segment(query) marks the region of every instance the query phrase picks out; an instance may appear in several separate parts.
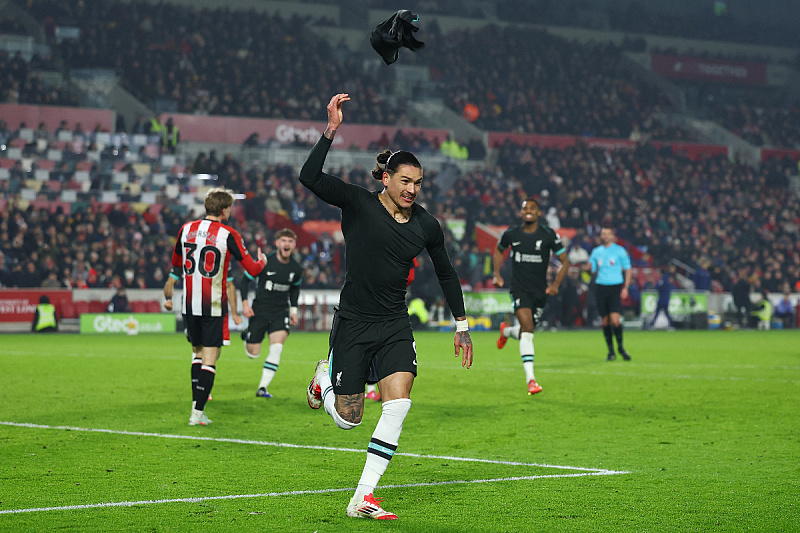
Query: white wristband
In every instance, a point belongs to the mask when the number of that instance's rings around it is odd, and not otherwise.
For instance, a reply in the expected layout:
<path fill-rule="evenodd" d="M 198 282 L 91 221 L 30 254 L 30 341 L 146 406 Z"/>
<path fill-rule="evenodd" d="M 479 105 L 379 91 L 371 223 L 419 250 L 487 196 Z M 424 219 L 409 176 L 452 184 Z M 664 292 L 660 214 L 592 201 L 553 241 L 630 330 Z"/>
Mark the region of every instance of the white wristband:
<path fill-rule="evenodd" d="M 456 332 L 460 332 L 469 331 L 469 327 L 468 320 L 464 319 L 465 320 L 456 320 Z"/>
<path fill-rule="evenodd" d="M 290 315 L 296 315 L 298 310 L 299 309 L 295 306 L 291 306 L 289 312 L 290 310 Z"/>

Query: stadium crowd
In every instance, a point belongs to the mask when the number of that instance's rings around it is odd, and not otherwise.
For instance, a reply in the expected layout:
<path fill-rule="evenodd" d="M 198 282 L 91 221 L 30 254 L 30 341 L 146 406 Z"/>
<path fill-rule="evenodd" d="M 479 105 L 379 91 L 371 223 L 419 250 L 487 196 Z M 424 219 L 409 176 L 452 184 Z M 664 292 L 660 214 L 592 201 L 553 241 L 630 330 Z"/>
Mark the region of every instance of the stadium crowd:
<path fill-rule="evenodd" d="M 66 2 L 40 0 L 24 4 L 29 13 L 44 26 L 51 38 L 50 44 L 67 69 L 96 68 L 113 70 L 127 89 L 142 100 L 177 112 L 296 119 L 317 118 L 324 106 L 318 95 L 340 90 L 361 96 L 350 109 L 352 123 L 408 125 L 412 120 L 405 111 L 405 100 L 393 98 L 394 69 L 366 67 L 379 61 L 376 55 L 348 49 L 342 42 L 332 46 L 314 33 L 314 25 L 338 25 L 324 17 L 268 14 L 247 10 L 189 8 L 168 3 Z M 426 87 L 459 114 L 469 109 L 468 115 L 481 129 L 626 138 L 696 140 L 695 134 L 675 125 L 664 124 L 652 114 L 674 110 L 660 89 L 630 73 L 635 72 L 621 50 L 648 46 L 641 37 L 628 39 L 621 46 L 599 43 L 582 44 L 554 36 L 543 29 L 488 26 L 478 29 L 442 32 L 435 21 L 425 25 L 425 42 L 437 54 L 405 54 L 404 63 L 428 67 L 433 81 Z M 719 95 L 709 108 L 715 111 L 711 118 L 758 145 L 771 143 L 779 147 L 796 148 L 800 134 L 794 97 L 773 98 L 761 91 L 746 107 L 739 97 Z M 498 5 L 498 18 L 514 12 L 515 21 L 526 21 L 525 13 L 535 13 L 536 24 L 584 25 L 580 1 L 555 6 L 550 2 L 507 2 L 509 10 Z M 634 35 L 641 35 L 654 13 L 631 16 L 644 8 L 635 4 L 620 14 L 606 7 L 611 21 L 630 31 L 639 22 Z M 26 78 L 11 77 L 2 86 L 26 88 L 37 102 L 65 101 L 70 95 L 38 87 L 35 75 L 30 83 Z M 479 9 L 457 2 L 423 2 L 422 11 L 480 18 Z M 688 15 L 659 18 L 658 33 L 680 35 L 686 30 L 703 27 Z M 74 26 L 80 30 L 80 39 L 54 38 L 53 27 Z M 745 42 L 753 31 L 724 34 L 733 42 Z M 710 23 L 708 38 L 721 38 Z M 722 16 L 718 21 L 724 28 L 730 22 Z M 313 87 L 309 79 L 320 80 Z"/>
<path fill-rule="evenodd" d="M 191 9 L 184 5 L 143 2 L 90 2 L 68 3 L 55 0 L 45 0 L 30 3 L 31 14 L 39 20 L 54 19 L 56 25 L 79 27 L 81 36 L 79 40 L 67 39 L 52 42 L 68 68 L 111 69 L 119 76 L 124 87 L 146 103 L 172 101 L 175 112 L 294 119 L 318 118 L 325 105 L 317 96 L 337 89 L 367 96 L 352 106 L 353 123 L 403 124 L 402 108 L 388 104 L 382 96 L 390 93 L 391 76 L 374 75 L 362 70 L 357 57 L 351 57 L 346 49 L 331 47 L 308 31 L 311 18 L 258 13 L 252 10 L 210 9 Z M 317 86 L 309 80 L 321 80 Z"/>
<path fill-rule="evenodd" d="M 538 198 L 548 226 L 577 230 L 568 247 L 577 269 L 576 286 L 588 285 L 580 275 L 602 224 L 611 224 L 632 247 L 636 266 L 665 267 L 671 260 L 680 260 L 699 290 L 730 291 L 738 280 L 746 277 L 756 291 L 781 292 L 785 287 L 800 290 L 800 199 L 788 193 L 788 178 L 796 169 L 794 161 L 770 159 L 757 169 L 731 162 L 724 156 L 692 160 L 666 146 L 659 149 L 647 142 L 634 149 L 591 148 L 581 144 L 563 149 L 522 146 L 507 142 L 497 148 L 497 167 L 465 173 L 447 187 L 439 188 L 437 172 L 428 171 L 420 203 L 441 220 L 464 220 L 464 233 L 446 230 L 448 249 L 465 287 L 489 288 L 491 276 L 491 249 L 480 250 L 473 238 L 476 224 L 512 225 L 522 199 L 531 193 Z M 7 287 L 99 287 L 158 288 L 163 285 L 176 231 L 189 214 L 183 205 L 172 204 L 160 190 L 158 204 L 142 211 L 125 204 L 99 204 L 92 195 L 108 188 L 109 180 L 98 161 L 90 170 L 91 184 L 85 201 L 51 210 L 17 204 L 18 192 L 32 172 L 16 167 L 0 185 L 11 200 L 0 215 L 0 284 Z M 269 251 L 273 237 L 265 212 L 297 225 L 307 220 L 338 220 L 338 210 L 320 202 L 297 182 L 298 169 L 288 165 L 247 164 L 226 153 L 220 160 L 214 152 L 199 154 L 189 172 L 217 175 L 217 184 L 248 194 L 237 209 L 234 224 L 248 243 Z M 298 250 L 307 272 L 305 288 L 340 288 L 343 247 L 329 234 Z M 334 171 L 348 181 L 374 189 L 375 184 L 366 168 L 341 168 Z M 423 259 L 413 292 L 429 297 L 437 292 Z M 69 183 L 74 179 L 74 162 L 66 161 L 49 179 Z M 37 198 L 54 200 L 57 196 L 42 188 Z M 182 191 L 191 194 L 191 189 L 184 183 Z M 133 181 L 147 181 L 132 174 Z"/>
<path fill-rule="evenodd" d="M 52 57 L 43 57 L 38 53 L 33 55 L 27 62 L 20 52 L 11 55 L 5 50 L 0 50 L 0 103 L 43 105 L 52 105 L 73 106 L 78 105 L 78 101 L 68 85 L 54 85 L 46 83 L 38 71 L 53 69 Z"/>
<path fill-rule="evenodd" d="M 491 276 L 491 250 L 480 250 L 471 238 L 477 223 L 504 225 L 513 223 L 522 198 L 535 193 L 550 226 L 577 229 L 569 248 L 577 266 L 565 284 L 588 285 L 580 270 L 583 254 L 593 248 L 600 224 L 612 224 L 634 250 L 637 265 L 663 267 L 671 260 L 679 260 L 700 290 L 728 290 L 744 278 L 757 290 L 800 289 L 800 205 L 796 196 L 786 194 L 789 176 L 797 173 L 794 161 L 771 159 L 758 170 L 719 157 L 694 160 L 647 142 L 654 139 L 693 140 L 692 134 L 654 119 L 654 114 L 671 110 L 665 95 L 629 73 L 621 49 L 647 47 L 635 38 L 623 45 L 570 43 L 543 30 L 493 27 L 444 33 L 433 23 L 425 26 L 425 40 L 438 54 L 406 54 L 405 63 L 427 66 L 446 103 L 458 112 L 474 105 L 470 121 L 487 130 L 625 138 L 640 141 L 636 149 L 599 149 L 580 145 L 560 150 L 503 144 L 497 147 L 497 167 L 471 172 L 440 189 L 434 172 L 427 171 L 421 203 L 442 220 L 464 219 L 466 239 L 446 230 L 449 251 L 466 287 L 488 287 Z M 167 3 L 65 2 L 38 0 L 25 5 L 52 38 L 54 26 L 79 26 L 82 38 L 49 41 L 67 67 L 113 68 L 127 88 L 145 101 L 173 101 L 179 112 L 318 120 L 324 106 L 318 95 L 341 89 L 361 96 L 348 109 L 348 122 L 397 125 L 408 124 L 402 101 L 385 97 L 393 93 L 391 71 L 361 68 L 364 57 L 341 45 L 329 46 L 314 35 L 310 26 L 334 21 L 223 9 L 189 9 Z M 37 198 L 53 200 L 59 190 L 74 182 L 78 162 L 86 164 L 91 182 L 84 202 L 52 212 L 17 204 L 15 199 L 37 168 L 37 159 L 58 146 L 58 131 L 49 132 L 40 124 L 22 154 L 35 160 L 29 169 L 16 162 L 0 185 L 0 192 L 10 200 L 0 216 L 0 285 L 14 287 L 161 287 L 176 230 L 188 214 L 182 205 L 170 204 L 160 185 L 131 173 L 136 190 L 158 192 L 158 204 L 143 213 L 129 207 L 138 194 L 123 189 L 118 205 L 96 203 L 98 193 L 112 189 L 111 169 L 129 170 L 126 141 L 105 146 L 100 161 L 87 164 L 84 153 L 96 149 L 96 134 L 76 126 L 73 135 L 86 143 L 80 154 L 65 149 L 63 161 L 50 174 L 51 184 L 39 188 Z M 188 164 L 188 173 L 216 175 L 218 184 L 247 194 L 235 223 L 247 241 L 268 251 L 273 238 L 263 212 L 279 214 L 292 222 L 338 219 L 338 211 L 318 201 L 296 182 L 298 169 L 288 166 L 251 164 L 211 151 Z M 790 99 L 780 93 L 762 100 L 738 95 L 706 106 L 712 117 L 753 144 L 800 148 L 800 121 Z M 70 92 L 47 87 L 35 71 L 55 67 L 54 58 L 35 55 L 30 62 L 0 51 L 0 89 L 6 102 L 76 104 Z M 343 247 L 327 235 L 299 250 L 306 267 L 305 288 L 339 288 Z M 422 138 L 400 131 L 394 139 L 378 138 L 370 148 L 408 149 L 423 156 L 439 149 Z M 343 168 L 334 173 L 350 181 L 374 188 L 367 168 Z M 437 293 L 423 259 L 416 285 L 420 294 Z M 19 132 L 0 119 L 0 140 L 4 145 L 16 139 Z M 160 172 L 158 155 L 141 148 L 138 158 Z M 435 3 L 442 12 L 460 12 L 465 6 L 456 1 Z M 142 118 L 129 132 L 145 131 Z M 193 192 L 186 183 L 174 179 L 185 193 Z"/>

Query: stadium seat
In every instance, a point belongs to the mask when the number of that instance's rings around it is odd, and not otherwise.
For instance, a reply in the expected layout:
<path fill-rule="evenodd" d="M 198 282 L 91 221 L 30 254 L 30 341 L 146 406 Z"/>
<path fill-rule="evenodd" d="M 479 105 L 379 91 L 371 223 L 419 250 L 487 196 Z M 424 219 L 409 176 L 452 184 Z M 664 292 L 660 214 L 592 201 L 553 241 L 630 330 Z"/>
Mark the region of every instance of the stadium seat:
<path fill-rule="evenodd" d="M 83 314 L 91 312 L 88 301 L 74 301 L 74 308 L 76 316 L 78 317 Z"/>
<path fill-rule="evenodd" d="M 46 170 L 51 171 L 55 169 L 55 161 L 48 159 L 38 159 L 36 162 L 38 169 Z"/>
<path fill-rule="evenodd" d="M 131 311 L 135 313 L 144 313 L 148 312 L 147 310 L 147 306 L 146 302 L 139 300 L 135 300 L 130 302 Z"/>
<path fill-rule="evenodd" d="M 103 301 L 93 300 L 88 303 L 88 312 L 93 313 L 103 313 L 107 311 L 107 303 Z"/>
<path fill-rule="evenodd" d="M 158 313 L 162 312 L 161 302 L 158 300 L 150 300 L 144 303 L 146 303 L 147 312 L 152 313 Z"/>
<path fill-rule="evenodd" d="M 77 318 L 78 315 L 76 311 L 75 306 L 72 302 L 68 301 L 64 301 L 59 304 L 60 316 L 61 319 L 72 319 Z"/>

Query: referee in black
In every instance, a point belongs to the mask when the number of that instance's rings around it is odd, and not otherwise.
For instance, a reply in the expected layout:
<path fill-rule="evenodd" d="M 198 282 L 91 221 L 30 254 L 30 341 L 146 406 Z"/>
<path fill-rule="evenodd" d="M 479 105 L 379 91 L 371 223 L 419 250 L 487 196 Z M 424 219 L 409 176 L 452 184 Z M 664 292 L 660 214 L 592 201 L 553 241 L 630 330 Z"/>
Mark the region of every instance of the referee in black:
<path fill-rule="evenodd" d="M 363 412 L 365 384 L 378 382 L 382 397 L 382 414 L 370 441 L 363 473 L 346 512 L 348 516 L 396 520 L 396 515 L 382 509 L 373 492 L 397 447 L 404 420 L 411 406 L 410 394 L 417 369 L 416 347 L 405 301 L 407 278 L 415 257 L 424 249 L 428 251 L 445 298 L 456 320 L 455 357 L 462 355 L 462 366 L 469 368 L 474 356 L 459 279 L 446 251 L 443 232 L 438 221 L 416 202 L 423 179 L 422 166 L 414 155 L 406 151 L 380 153 L 371 175 L 381 183 L 382 191 L 371 191 L 324 173 L 323 164 L 336 132 L 343 120 L 342 105 L 351 98 L 346 93 L 333 96 L 327 107 L 328 125 L 301 170 L 300 181 L 323 201 L 342 209 L 341 227 L 345 240 L 345 279 L 331 331 L 328 359 L 320 361 L 308 389 L 308 403 L 314 410 L 322 406 L 340 428 L 351 429 L 360 424 Z"/>

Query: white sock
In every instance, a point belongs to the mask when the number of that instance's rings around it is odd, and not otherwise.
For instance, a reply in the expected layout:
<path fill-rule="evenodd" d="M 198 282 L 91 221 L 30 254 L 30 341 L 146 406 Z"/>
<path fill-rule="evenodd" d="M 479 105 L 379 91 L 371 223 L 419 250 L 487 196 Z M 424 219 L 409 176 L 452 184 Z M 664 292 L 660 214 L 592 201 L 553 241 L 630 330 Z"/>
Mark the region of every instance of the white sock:
<path fill-rule="evenodd" d="M 503 335 L 507 338 L 511 338 L 520 339 L 520 325 L 516 325 L 508 327 L 503 330 Z"/>
<path fill-rule="evenodd" d="M 372 392 L 376 392 L 376 385 L 374 384 L 367 384 L 366 389 L 366 391 L 367 393 Z"/>
<path fill-rule="evenodd" d="M 535 380 L 534 371 L 534 346 L 533 342 L 534 334 L 533 332 L 524 332 L 520 334 L 520 352 L 523 362 L 523 366 L 526 376 L 526 382 L 533 380 Z"/>
<path fill-rule="evenodd" d="M 326 373 L 320 376 L 319 383 L 322 398 L 325 411 L 333 418 L 335 411 L 335 394 L 333 393 L 332 384 L 329 374 Z"/>
<path fill-rule="evenodd" d="M 412 400 L 405 398 L 384 402 L 382 408 L 382 414 L 374 431 L 368 447 L 366 462 L 353 498 L 358 501 L 368 494 L 373 493 L 381 477 L 385 471 L 397 447 L 405 418 L 411 407 Z"/>
<path fill-rule="evenodd" d="M 283 345 L 282 343 L 269 344 L 269 352 L 263 366 L 261 380 L 259 384 L 259 388 L 267 389 L 271 382 L 279 366 Z"/>

